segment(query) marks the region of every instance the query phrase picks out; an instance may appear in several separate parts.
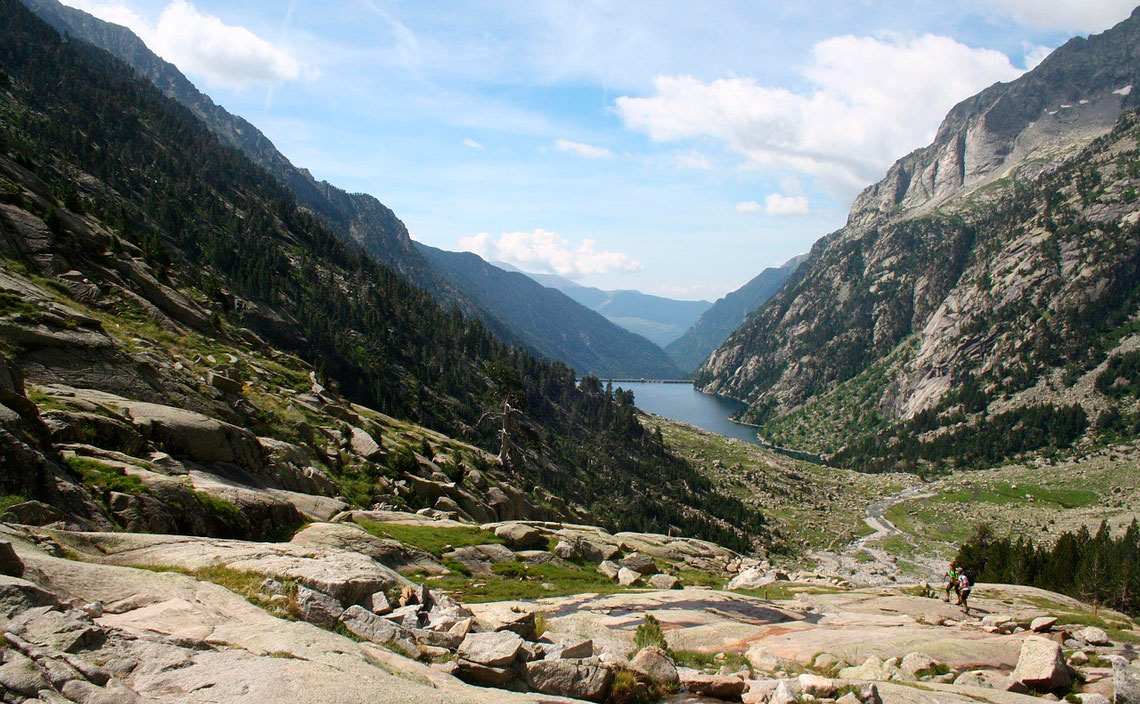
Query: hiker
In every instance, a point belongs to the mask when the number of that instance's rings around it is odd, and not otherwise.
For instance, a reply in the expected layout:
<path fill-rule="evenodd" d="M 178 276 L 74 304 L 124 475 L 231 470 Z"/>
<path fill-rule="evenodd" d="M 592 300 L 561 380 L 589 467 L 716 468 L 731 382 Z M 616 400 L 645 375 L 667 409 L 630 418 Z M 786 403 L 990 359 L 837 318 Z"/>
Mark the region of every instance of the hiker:
<path fill-rule="evenodd" d="M 959 597 L 959 603 L 963 608 L 963 613 L 969 615 L 968 599 L 972 588 L 972 581 L 964 570 L 959 573 L 957 582 Z"/>
<path fill-rule="evenodd" d="M 946 574 L 947 580 L 945 588 L 945 596 L 943 602 L 950 603 L 950 594 L 952 590 L 957 594 L 959 589 L 958 582 L 959 573 L 956 566 L 952 561 Z"/>

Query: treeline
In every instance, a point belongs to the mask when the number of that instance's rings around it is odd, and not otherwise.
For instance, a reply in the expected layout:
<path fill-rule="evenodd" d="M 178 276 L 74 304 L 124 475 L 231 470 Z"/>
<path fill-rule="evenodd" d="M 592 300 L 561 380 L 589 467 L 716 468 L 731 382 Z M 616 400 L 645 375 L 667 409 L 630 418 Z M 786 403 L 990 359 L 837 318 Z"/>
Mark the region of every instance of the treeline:
<path fill-rule="evenodd" d="M 1119 537 L 1112 537 L 1106 522 L 1102 522 L 1094 536 L 1084 525 L 1077 531 L 1063 533 L 1053 545 L 1039 545 L 1025 536 L 997 538 L 988 526 L 979 526 L 972 538 L 960 547 L 955 562 L 977 581 L 1027 585 L 1060 593 L 1099 606 L 1103 606 L 1132 615 L 1140 615 L 1140 526 L 1135 519 Z"/>
<path fill-rule="evenodd" d="M 894 424 L 887 430 L 862 437 L 837 453 L 830 459 L 837 465 L 869 472 L 909 471 L 921 474 L 933 474 L 956 468 L 978 468 L 993 465 L 1024 452 L 1069 448 L 1088 428 L 1088 414 L 1078 405 L 1057 406 L 1048 404 L 1020 407 L 968 421 L 964 411 L 973 410 L 978 403 L 984 407 L 984 396 L 972 385 L 966 385 L 962 393 L 918 414 L 910 420 Z"/>
<path fill-rule="evenodd" d="M 521 415 L 519 441 L 529 453 L 513 471 L 569 501 L 583 506 L 609 528 L 678 531 L 744 550 L 763 532 L 763 520 L 734 498 L 718 495 L 693 467 L 668 453 L 660 437 L 646 432 L 635 416 L 632 394 L 577 385 L 573 369 L 536 358 L 498 341 L 479 322 L 439 307 L 430 296 L 327 228 L 302 207 L 282 185 L 238 151 L 222 146 L 200 121 L 109 54 L 77 40 L 65 40 L 15 0 L 0 0 L 0 149 L 45 182 L 57 197 L 57 204 L 40 214 L 66 243 L 66 225 L 56 208 L 84 211 L 115 233 L 108 246 L 137 245 L 159 276 L 175 287 L 200 291 L 213 298 L 217 317 L 255 330 L 266 339 L 318 366 L 351 399 L 496 451 L 498 425 L 488 417 L 511 394 Z M 75 258 L 106 256 L 76 248 Z M 209 334 L 225 335 L 226 326 L 216 324 Z"/>

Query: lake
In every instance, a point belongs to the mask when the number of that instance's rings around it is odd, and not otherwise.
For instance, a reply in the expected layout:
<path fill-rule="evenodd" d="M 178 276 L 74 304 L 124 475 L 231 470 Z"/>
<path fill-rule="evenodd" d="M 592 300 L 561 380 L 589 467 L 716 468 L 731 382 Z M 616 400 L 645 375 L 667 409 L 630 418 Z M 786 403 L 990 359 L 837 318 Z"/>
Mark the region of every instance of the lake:
<path fill-rule="evenodd" d="M 613 386 L 633 391 L 637 407 L 647 412 L 687 423 L 712 432 L 758 444 L 755 428 L 735 423 L 729 420 L 729 415 L 746 406 L 737 401 L 699 392 L 690 384 L 673 383 L 615 382 Z"/>

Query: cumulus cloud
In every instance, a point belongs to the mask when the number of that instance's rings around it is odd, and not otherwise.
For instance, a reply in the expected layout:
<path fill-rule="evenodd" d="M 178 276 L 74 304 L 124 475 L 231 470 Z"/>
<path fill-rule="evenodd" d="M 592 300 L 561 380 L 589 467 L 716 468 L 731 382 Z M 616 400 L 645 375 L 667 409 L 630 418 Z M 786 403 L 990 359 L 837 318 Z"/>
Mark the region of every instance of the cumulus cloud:
<path fill-rule="evenodd" d="M 109 22 L 126 26 L 141 38 L 151 50 L 188 73 L 203 77 L 210 83 L 240 88 L 255 83 L 277 83 L 293 80 L 312 80 L 319 75 L 316 69 L 299 60 L 288 51 L 258 36 L 245 27 L 227 24 L 215 16 L 201 12 L 187 0 L 174 0 L 165 7 L 156 23 L 150 22 L 116 0 L 65 0 L 67 4 Z"/>
<path fill-rule="evenodd" d="M 555 148 L 561 151 L 568 152 L 584 158 L 593 159 L 606 159 L 615 157 L 613 152 L 606 148 L 564 139 L 557 139 L 554 144 Z"/>
<path fill-rule="evenodd" d="M 1024 65 L 1027 70 L 1031 70 L 1041 63 L 1053 50 L 1052 48 L 1039 45 L 1032 45 L 1027 43 L 1025 47 L 1025 52 Z"/>
<path fill-rule="evenodd" d="M 1023 24 L 1042 29 L 1051 29 L 1085 33 L 1102 31 L 1128 17 L 1135 6 L 1135 0 L 1082 0 L 1078 2 L 1071 0 L 997 0 L 997 6 L 1014 19 Z"/>
<path fill-rule="evenodd" d="M 463 145 L 469 148 L 478 150 L 482 151 L 486 149 L 482 144 L 475 140 L 466 136 L 462 141 Z"/>
<path fill-rule="evenodd" d="M 766 196 L 763 204 L 756 201 L 748 201 L 737 203 L 734 210 L 739 213 L 750 213 L 763 212 L 770 215 L 784 216 L 799 215 L 806 215 L 811 213 L 810 203 L 807 197 L 802 195 L 792 196 L 776 193 L 771 193 Z"/>
<path fill-rule="evenodd" d="M 487 232 L 459 239 L 461 250 L 473 252 L 488 260 L 502 261 L 532 273 L 551 273 L 572 279 L 595 274 L 638 271 L 643 268 L 639 262 L 623 253 L 598 249 L 595 240 L 585 239 L 576 245 L 555 233 L 541 229 L 537 229 L 532 232 L 516 232 L 504 233 L 494 240 Z"/>
<path fill-rule="evenodd" d="M 803 75 L 811 89 L 801 92 L 765 85 L 750 77 L 723 78 L 708 82 L 689 76 L 657 76 L 654 96 L 617 98 L 615 107 L 627 128 L 642 132 L 659 142 L 706 138 L 716 139 L 744 157 L 746 166 L 780 166 L 816 176 L 838 195 L 850 197 L 861 187 L 879 177 L 896 158 L 930 141 L 942 117 L 955 103 L 998 80 L 1011 80 L 1022 73 L 1002 52 L 972 48 L 945 37 L 926 35 L 918 37 L 889 36 L 880 38 L 840 36 L 817 43 Z"/>

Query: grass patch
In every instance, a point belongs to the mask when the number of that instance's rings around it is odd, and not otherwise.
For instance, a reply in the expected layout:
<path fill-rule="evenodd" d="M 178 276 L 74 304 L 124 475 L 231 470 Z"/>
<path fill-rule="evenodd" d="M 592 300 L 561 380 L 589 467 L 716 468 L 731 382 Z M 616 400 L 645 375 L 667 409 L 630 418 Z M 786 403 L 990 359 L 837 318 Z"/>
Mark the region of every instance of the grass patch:
<path fill-rule="evenodd" d="M 690 650 L 674 650 L 672 654 L 677 665 L 712 673 L 718 671 L 720 667 L 725 666 L 731 671 L 736 672 L 746 669 L 751 672 L 752 668 L 748 660 L 742 655 L 738 653 L 725 653 L 713 654 Z M 723 656 L 718 659 L 717 655 Z"/>
<path fill-rule="evenodd" d="M 16 494 L 7 494 L 3 495 L 0 495 L 0 514 L 4 513 L 10 507 L 23 502 L 28 501 L 28 498 L 22 495 Z"/>
<path fill-rule="evenodd" d="M 422 549 L 437 556 L 441 556 L 444 552 L 460 547 L 493 543 L 503 543 L 502 539 L 490 532 L 474 527 L 460 526 L 444 527 L 379 523 L 358 518 L 357 524 L 376 537 L 390 539 Z"/>
<path fill-rule="evenodd" d="M 270 601 L 274 595 L 267 594 L 261 590 L 261 584 L 267 579 L 266 575 L 246 570 L 240 570 L 221 565 L 192 569 L 177 566 L 157 565 L 135 565 L 136 568 L 157 572 L 169 572 L 187 575 L 199 580 L 219 585 L 244 598 L 251 603 L 264 609 L 273 615 L 290 620 L 297 620 L 298 614 L 296 603 L 297 584 L 295 580 L 284 577 L 273 577 L 282 583 L 282 593 L 288 601 Z"/>
<path fill-rule="evenodd" d="M 860 550 L 854 554 L 854 558 L 857 563 L 869 563 L 874 561 L 873 555 L 869 552 L 865 550 Z"/>
<path fill-rule="evenodd" d="M 241 515 L 241 509 L 236 505 L 228 500 L 195 490 L 191 490 L 196 500 L 207 513 L 217 516 L 225 520 L 237 520 Z"/>
<path fill-rule="evenodd" d="M 684 586 L 699 586 L 708 587 L 714 589 L 723 589 L 726 585 L 726 580 L 719 575 L 701 570 L 691 569 L 681 569 L 676 573 Z"/>
<path fill-rule="evenodd" d="M 521 562 L 498 563 L 494 566 L 495 574 L 466 576 L 457 574 L 432 579 L 428 582 L 432 589 L 445 591 L 463 601 L 473 603 L 562 596 L 586 593 L 611 594 L 625 589 L 590 568 L 571 564 L 566 566 L 554 564 L 529 565 Z M 421 573 L 412 577 L 426 582 L 428 575 Z"/>
<path fill-rule="evenodd" d="M 65 457 L 63 461 L 81 480 L 87 486 L 106 492 L 111 491 L 134 495 L 148 493 L 148 489 L 144 482 L 135 476 L 129 475 L 121 468 L 113 467 L 88 458 L 74 457 Z"/>

